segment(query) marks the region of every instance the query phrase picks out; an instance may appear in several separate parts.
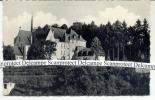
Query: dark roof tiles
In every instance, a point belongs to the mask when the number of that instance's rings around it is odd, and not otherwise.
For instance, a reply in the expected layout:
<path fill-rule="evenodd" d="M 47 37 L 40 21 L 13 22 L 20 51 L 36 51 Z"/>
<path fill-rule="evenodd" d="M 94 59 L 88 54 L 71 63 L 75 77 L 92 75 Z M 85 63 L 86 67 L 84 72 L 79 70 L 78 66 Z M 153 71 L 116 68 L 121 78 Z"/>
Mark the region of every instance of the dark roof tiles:
<path fill-rule="evenodd" d="M 16 37 L 14 42 L 16 43 L 14 43 L 16 46 L 20 44 L 25 45 L 30 45 L 31 41 L 31 32 L 30 31 L 20 30 L 19 31 L 17 37 Z M 19 42 L 20 42 L 20 43 L 19 44 Z"/>

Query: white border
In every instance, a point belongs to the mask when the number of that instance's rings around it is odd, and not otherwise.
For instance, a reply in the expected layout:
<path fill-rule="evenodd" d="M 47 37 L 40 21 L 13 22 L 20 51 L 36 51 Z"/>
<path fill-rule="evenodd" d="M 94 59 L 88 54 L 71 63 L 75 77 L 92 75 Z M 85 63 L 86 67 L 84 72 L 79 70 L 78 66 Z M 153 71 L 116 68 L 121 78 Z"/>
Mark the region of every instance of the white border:
<path fill-rule="evenodd" d="M 116 100 L 114 99 L 123 100 L 135 100 L 133 99 L 147 100 L 145 99 L 153 100 L 153 99 L 155 95 L 155 71 L 151 71 L 150 90 L 151 90 L 150 92 L 150 96 L 114 96 L 116 97 L 108 96 L 109 97 L 105 96 L 97 96 L 91 97 L 93 96 L 87 97 L 89 96 L 84 96 L 76 97 L 78 96 L 70 97 L 69 96 L 63 97 L 64 96 L 58 97 L 54 96 L 44 97 L 16 97 L 6 96 L 2 96 L 2 91 L 3 75 L 2 77 L 3 73 L 1 68 L 0 70 L 0 93 L 1 97 L 0 95 L 0 100 L 31 100 L 29 99 L 38 100 L 65 100 L 65 99 L 72 100 L 82 100 L 86 99 L 93 100 Z M 155 47 L 155 28 L 152 27 L 155 27 L 155 6 L 155 1 L 151 1 L 151 18 L 154 18 L 154 19 L 151 19 L 151 47 L 152 47 L 151 49 L 151 62 L 155 62 L 155 48 L 153 48 L 154 45 Z M 2 26 L 2 2 L 0 2 L 0 26 Z M 2 58 L 3 57 L 1 53 L 2 49 L 0 49 L 0 58 L 1 56 L 0 61 Z M 0 27 L 0 35 L 2 35 L 2 27 Z M 1 46 L 0 48 L 2 48 L 2 42 L 0 42 L 0 46 Z M 2 38 L 2 36 L 0 36 L 0 41 Z"/>

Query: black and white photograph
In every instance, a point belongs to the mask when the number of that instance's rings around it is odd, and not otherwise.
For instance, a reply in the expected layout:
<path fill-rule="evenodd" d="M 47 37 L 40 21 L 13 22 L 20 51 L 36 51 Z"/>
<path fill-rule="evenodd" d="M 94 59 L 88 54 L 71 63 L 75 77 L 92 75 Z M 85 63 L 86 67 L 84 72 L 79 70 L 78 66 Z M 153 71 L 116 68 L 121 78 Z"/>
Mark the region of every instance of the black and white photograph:
<path fill-rule="evenodd" d="M 118 61 L 126 61 L 150 63 L 150 2 L 149 0 L 126 1 L 120 0 L 97 0 L 91 1 L 61 0 L 55 1 L 57 0 L 48 1 L 40 0 L 4 0 L 3 3 L 3 61 L 22 60 L 71 60 Z M 45 66 L 25 66 L 20 67 L 8 66 L 3 69 L 3 95 L 6 96 L 146 96 L 150 95 L 150 71 L 145 69 L 104 66 L 80 66 L 76 67 L 73 65 L 64 66 L 52 65 L 47 65 Z"/>

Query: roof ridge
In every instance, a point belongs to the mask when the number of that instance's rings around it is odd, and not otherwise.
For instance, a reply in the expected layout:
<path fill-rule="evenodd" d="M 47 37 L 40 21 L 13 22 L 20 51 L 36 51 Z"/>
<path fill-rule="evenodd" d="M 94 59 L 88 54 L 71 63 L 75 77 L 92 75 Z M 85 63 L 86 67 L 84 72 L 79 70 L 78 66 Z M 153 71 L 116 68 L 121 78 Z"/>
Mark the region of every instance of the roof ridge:
<path fill-rule="evenodd" d="M 50 27 L 54 29 L 62 30 L 66 31 L 66 29 L 62 29 L 58 27 L 59 28 L 54 27 Z"/>

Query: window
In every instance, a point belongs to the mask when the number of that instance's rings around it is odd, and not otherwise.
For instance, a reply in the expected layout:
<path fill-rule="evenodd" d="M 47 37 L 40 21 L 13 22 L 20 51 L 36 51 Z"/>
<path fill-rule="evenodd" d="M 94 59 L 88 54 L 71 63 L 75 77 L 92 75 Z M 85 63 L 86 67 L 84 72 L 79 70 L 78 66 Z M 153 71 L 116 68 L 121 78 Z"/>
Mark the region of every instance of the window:
<path fill-rule="evenodd" d="M 4 89 L 7 89 L 7 84 L 4 84 Z"/>
<path fill-rule="evenodd" d="M 82 56 L 82 52 L 80 51 L 78 54 L 78 56 Z"/>
<path fill-rule="evenodd" d="M 87 51 L 84 51 L 83 54 L 83 56 L 87 56 Z"/>
<path fill-rule="evenodd" d="M 94 54 L 94 52 L 93 51 L 89 51 L 88 54 L 88 56 L 93 56 Z"/>

